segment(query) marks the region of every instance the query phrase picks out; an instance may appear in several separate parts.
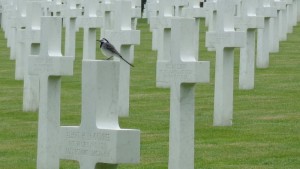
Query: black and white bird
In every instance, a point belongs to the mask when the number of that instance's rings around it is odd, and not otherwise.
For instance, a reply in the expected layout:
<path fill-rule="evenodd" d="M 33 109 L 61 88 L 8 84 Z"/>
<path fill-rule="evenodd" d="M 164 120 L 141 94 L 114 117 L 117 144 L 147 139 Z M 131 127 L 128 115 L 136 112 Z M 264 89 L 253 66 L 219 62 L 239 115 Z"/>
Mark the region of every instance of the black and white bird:
<path fill-rule="evenodd" d="M 113 57 L 116 56 L 123 60 L 124 61 L 131 66 L 134 67 L 134 65 L 133 65 L 123 58 L 122 56 L 115 48 L 106 38 L 102 38 L 101 40 L 97 40 L 99 43 L 100 41 L 100 48 L 103 54 L 104 55 L 108 58 L 106 59 L 109 60 Z"/>

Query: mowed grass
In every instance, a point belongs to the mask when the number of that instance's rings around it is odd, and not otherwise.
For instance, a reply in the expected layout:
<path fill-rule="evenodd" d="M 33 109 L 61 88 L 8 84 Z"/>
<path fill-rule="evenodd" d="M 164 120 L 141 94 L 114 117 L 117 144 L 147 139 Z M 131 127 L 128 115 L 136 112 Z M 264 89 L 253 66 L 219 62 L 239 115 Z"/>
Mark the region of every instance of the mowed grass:
<path fill-rule="evenodd" d="M 300 168 L 300 47 L 300 26 L 294 27 L 294 33 L 288 35 L 288 40 L 280 43 L 280 52 L 270 55 L 270 67 L 266 69 L 256 69 L 255 89 L 246 91 L 238 90 L 238 78 L 239 58 L 237 49 L 235 59 L 234 110 L 233 127 L 212 127 L 214 84 L 214 65 L 215 59 L 214 52 L 208 52 L 204 47 L 204 36 L 205 30 L 202 23 L 200 37 L 200 60 L 211 61 L 211 81 L 207 84 L 197 84 L 196 93 L 195 115 L 196 119 L 195 128 L 195 168 L 208 169 L 296 169 Z M 169 104 L 169 89 L 156 88 L 155 83 L 156 52 L 151 50 L 151 34 L 145 20 L 139 20 L 138 28 L 141 32 L 141 45 L 135 47 L 135 67 L 131 69 L 130 106 L 130 116 L 119 120 L 121 128 L 141 129 L 141 160 L 139 164 L 120 164 L 119 169 L 167 169 L 168 162 Z M 38 114 L 34 112 L 24 113 L 22 109 L 23 82 L 14 80 L 14 61 L 9 61 L 9 50 L 6 46 L 6 42 L 3 32 L 0 32 L 0 141 L 0 169 L 31 169 L 36 168 L 37 134 L 37 122 Z M 79 125 L 81 116 L 81 82 L 82 30 L 77 35 L 77 44 L 74 77 L 62 77 L 61 125 Z M 62 160 L 60 169 L 79 169 L 78 162 Z M 101 59 L 101 55 L 98 50 L 97 54 Z"/>

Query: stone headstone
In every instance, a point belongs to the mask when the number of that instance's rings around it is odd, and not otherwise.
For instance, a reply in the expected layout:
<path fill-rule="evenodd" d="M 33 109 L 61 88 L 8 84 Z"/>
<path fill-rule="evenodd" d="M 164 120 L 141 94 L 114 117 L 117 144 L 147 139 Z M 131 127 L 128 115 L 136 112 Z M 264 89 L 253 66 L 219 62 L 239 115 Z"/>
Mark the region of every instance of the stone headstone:
<path fill-rule="evenodd" d="M 25 37 L 25 28 L 17 28 L 16 35 L 16 41 L 15 46 L 16 50 L 15 67 L 15 80 L 23 80 L 24 78 L 24 56 L 25 40 L 24 35 Z"/>
<path fill-rule="evenodd" d="M 193 33 L 196 30 L 195 19 L 178 18 L 178 19 L 171 19 L 171 47 L 170 45 L 171 57 L 167 60 L 158 60 L 157 65 L 157 76 L 156 74 L 158 88 L 165 83 L 163 86 L 170 86 L 171 90 L 170 99 L 170 120 L 169 153 L 169 169 L 194 169 L 194 97 L 195 83 L 205 83 L 209 82 L 209 62 L 203 61 L 198 61 L 198 55 L 195 51 L 193 43 L 195 42 L 195 37 Z"/>
<path fill-rule="evenodd" d="M 84 9 L 84 16 L 80 17 L 77 18 L 76 23 L 78 27 L 82 27 L 84 30 L 83 50 L 83 59 L 92 59 L 92 60 L 96 58 L 96 38 L 97 38 L 96 34 L 96 30 L 102 27 L 103 23 L 103 17 L 101 17 L 97 16 L 98 0 L 90 0 L 88 1 L 84 1 L 82 5 L 83 5 Z"/>
<path fill-rule="evenodd" d="M 30 2 L 27 2 L 26 6 L 27 10 L 26 30 L 25 39 L 25 46 L 23 54 L 24 58 L 24 76 L 23 99 L 23 111 L 28 112 L 33 112 L 38 111 L 39 103 L 39 79 L 37 75 L 33 75 L 29 74 L 29 56 L 32 55 L 39 55 L 40 49 L 40 35 L 41 27 L 42 5 L 40 1 L 34 1 Z"/>
<path fill-rule="evenodd" d="M 147 6 L 147 8 L 148 14 L 147 12 L 148 20 L 148 24 L 150 24 L 150 29 L 150 30 L 152 33 L 152 50 L 157 50 L 158 48 L 158 43 L 157 45 L 158 39 L 158 30 L 155 23 L 156 23 L 156 19 L 159 15 L 159 9 L 160 11 L 159 4 L 159 0 L 149 0 L 149 2 Z M 156 26 L 151 26 L 151 25 L 155 24 L 154 25 Z"/>
<path fill-rule="evenodd" d="M 14 19 L 15 30 L 16 35 L 14 40 L 12 41 L 15 41 L 15 48 L 16 52 L 15 57 L 15 79 L 18 80 L 23 80 L 24 78 L 24 58 L 23 54 L 25 46 L 25 40 L 24 36 L 26 31 L 25 30 L 26 27 L 25 22 L 27 18 L 26 15 L 26 2 L 22 0 L 17 0 L 16 3 L 16 8 L 17 8 L 16 12 L 17 14 L 15 18 Z"/>
<path fill-rule="evenodd" d="M 300 22 L 300 1 L 298 0 L 297 5 L 297 21 Z"/>
<path fill-rule="evenodd" d="M 141 1 L 139 0 L 131 0 L 132 12 L 131 20 L 132 26 L 131 25 L 132 29 L 136 29 L 137 23 L 137 19 L 142 17 L 141 10 L 142 10 L 141 7 L 142 9 L 141 5 Z"/>
<path fill-rule="evenodd" d="M 175 16 L 181 16 L 183 15 L 182 11 L 184 7 L 189 6 L 189 2 L 186 0 L 174 0 L 173 3 L 175 11 Z"/>
<path fill-rule="evenodd" d="M 110 29 L 106 28 L 102 30 L 101 35 L 110 41 L 120 53 L 124 59 L 132 63 L 134 58 L 134 49 L 133 51 L 134 45 L 140 44 L 140 31 L 132 29 L 131 19 L 132 17 L 132 6 L 131 1 L 125 0 L 120 1 L 114 1 L 113 4 L 114 7 L 112 13 L 113 11 L 112 21 L 113 19 L 114 23 Z M 120 65 L 120 72 L 119 97 L 119 109 L 118 111 L 120 116 L 129 116 L 129 96 L 130 74 L 130 66 L 121 60 Z M 114 60 L 118 60 L 120 59 L 114 56 Z"/>
<path fill-rule="evenodd" d="M 61 76 L 69 75 L 73 75 L 73 65 L 74 57 L 70 57 L 62 56 L 60 50 L 61 26 L 61 18 L 53 17 L 43 17 L 41 27 L 42 27 L 41 38 L 41 53 L 39 57 L 35 56 L 30 57 L 31 61 L 30 73 L 39 75 L 41 83 L 39 118 L 38 149 L 37 169 L 59 169 L 59 160 L 62 159 L 79 161 L 80 169 L 91 169 L 98 168 L 115 169 L 119 163 L 137 163 L 139 160 L 139 153 L 140 133 L 138 130 L 120 129 L 118 122 L 118 115 L 117 111 L 118 95 L 119 65 L 117 62 L 107 61 L 83 61 L 82 76 L 82 121 L 80 126 L 60 126 L 60 100 Z M 43 41 L 48 39 L 51 41 Z"/>
<path fill-rule="evenodd" d="M 46 1 L 50 2 L 48 7 L 48 11 L 51 17 L 52 16 L 62 16 L 62 12 L 64 8 L 64 2 L 63 4 L 62 0 L 48 0 Z"/>
<path fill-rule="evenodd" d="M 297 13 L 299 0 L 293 0 L 293 8 L 292 21 L 292 25 L 295 26 L 296 26 L 298 21 L 297 20 Z"/>
<path fill-rule="evenodd" d="M 99 16 L 102 16 L 104 21 L 102 28 L 103 29 L 112 29 L 113 25 L 113 19 L 112 21 L 114 6 L 114 0 L 106 0 L 102 1 L 102 2 L 100 6 L 101 10 L 99 10 L 103 13 Z"/>
<path fill-rule="evenodd" d="M 83 60 L 82 85 L 82 121 L 80 126 L 64 126 L 60 128 L 59 140 L 59 157 L 62 159 L 67 159 L 79 161 L 81 169 L 92 169 L 97 168 L 102 169 L 113 169 L 117 168 L 117 165 L 123 163 L 138 163 L 140 158 L 140 130 L 120 129 L 118 122 L 118 107 L 116 106 L 118 103 L 118 81 L 120 80 L 119 67 L 119 63 L 115 61 L 101 61 Z"/>
<path fill-rule="evenodd" d="M 12 19 L 15 17 L 16 13 L 17 12 L 13 11 L 15 7 L 14 6 L 14 0 L 10 1 L 5 1 L 5 3 L 3 3 L 3 29 L 5 34 L 4 35 L 7 40 L 7 47 L 11 47 L 11 34 L 12 28 L 11 30 Z M 12 61 L 15 57 L 15 55 L 12 55 L 11 51 L 9 56 Z"/>
<path fill-rule="evenodd" d="M 158 60 L 171 57 L 170 56 L 169 52 L 170 44 L 170 21 L 174 16 L 174 8 L 172 4 L 172 0 L 165 0 L 163 1 L 159 1 L 158 7 L 159 7 L 158 15 L 159 16 L 150 18 L 150 28 L 153 34 L 152 37 L 152 49 L 157 50 L 158 54 Z"/>
<path fill-rule="evenodd" d="M 54 169 L 59 167 L 56 167 L 56 161 L 50 157 L 57 157 L 56 152 L 57 154 L 55 145 L 57 144 L 58 137 L 54 137 L 58 134 L 57 128 L 59 124 L 56 123 L 60 117 L 59 113 L 60 109 L 59 105 L 60 101 L 60 76 L 73 74 L 73 65 L 74 57 L 63 57 L 61 53 L 61 28 L 62 30 L 61 18 L 57 17 L 43 17 L 41 21 L 41 40 L 40 51 L 39 55 L 34 55 L 29 57 L 29 73 L 32 75 L 39 75 L 40 86 L 39 119 L 38 146 L 38 150 L 37 169 L 50 168 Z"/>
<path fill-rule="evenodd" d="M 16 0 L 12 0 L 11 4 L 7 12 L 8 12 L 8 17 L 7 39 L 7 47 L 10 47 L 10 58 L 11 60 L 15 60 L 16 58 L 16 41 L 17 35 L 16 37 L 17 31 L 17 25 L 18 27 L 17 20 L 17 9 Z"/>
<path fill-rule="evenodd" d="M 2 29 L 2 12 L 3 14 L 2 2 L 0 2 L 0 26 Z"/>
<path fill-rule="evenodd" d="M 183 8 L 182 11 L 182 16 L 187 17 L 195 18 L 195 24 L 199 26 L 195 27 L 197 28 L 194 33 L 193 33 L 195 37 L 199 37 L 200 21 L 201 18 L 205 18 L 207 15 L 207 10 L 200 6 L 200 2 L 203 2 L 204 4 L 204 0 L 189 0 L 188 3 L 189 5 Z M 199 53 L 199 38 L 194 38 L 195 42 L 192 44 L 195 45 L 194 48 L 196 50 L 195 53 Z"/>
<path fill-rule="evenodd" d="M 241 31 L 246 32 L 247 36 L 247 42 L 245 46 L 246 47 L 241 48 L 240 51 L 240 57 L 239 78 L 239 88 L 247 90 L 252 89 L 254 88 L 255 66 L 255 56 L 256 32 L 257 28 L 263 29 L 264 25 L 264 18 L 256 15 L 256 9 L 258 5 L 258 0 L 242 0 L 241 12 L 241 16 L 240 17 L 236 17 L 235 23 L 235 27 L 239 29 Z"/>
<path fill-rule="evenodd" d="M 278 0 L 274 2 L 275 6 L 279 6 L 277 4 L 281 3 L 283 4 L 283 8 L 284 9 L 280 10 L 279 14 L 278 18 L 279 16 L 279 40 L 282 41 L 287 40 L 287 18 L 286 20 L 287 16 L 287 2 L 291 0 Z"/>
<path fill-rule="evenodd" d="M 66 3 L 62 12 L 63 18 L 65 25 L 66 29 L 65 30 L 65 55 L 69 56 L 73 56 L 75 57 L 76 36 L 76 18 L 82 15 L 82 9 L 80 9 L 76 6 L 79 2 L 75 0 L 67 0 Z"/>
<path fill-rule="evenodd" d="M 280 36 L 282 29 L 283 25 L 282 20 L 282 13 L 285 9 L 286 11 L 286 4 L 284 1 L 278 0 L 275 0 L 271 1 L 271 6 L 275 7 L 277 13 L 277 17 L 275 18 L 271 18 L 271 22 L 270 24 L 273 29 L 271 29 L 270 34 L 270 52 L 279 52 L 279 48 Z"/>
<path fill-rule="evenodd" d="M 1 4 L 0 3 L 1 8 L 0 6 L 1 10 L 1 23 L 0 21 L 1 25 L 1 27 L 5 32 L 5 27 L 7 16 L 5 16 L 6 9 L 5 9 L 7 5 L 7 2 L 6 1 L 2 1 L 0 2 Z"/>
<path fill-rule="evenodd" d="M 216 7 L 217 11 L 216 16 L 216 32 L 206 32 L 206 46 L 216 48 L 215 83 L 214 108 L 214 126 L 231 126 L 233 117 L 233 80 L 234 58 L 234 48 L 240 47 L 244 47 L 246 42 L 246 32 L 236 32 L 234 29 L 235 0 L 218 0 Z"/>
<path fill-rule="evenodd" d="M 52 14 L 50 9 L 53 5 L 54 1 L 50 0 L 43 0 L 45 1 L 41 1 L 42 5 L 42 15 L 45 16 L 51 16 L 54 14 Z"/>
<path fill-rule="evenodd" d="M 272 18 L 277 17 L 277 12 L 276 8 L 273 7 L 272 8 L 269 0 L 265 0 L 263 1 L 259 1 L 259 6 L 257 9 L 257 15 L 265 18 L 264 23 L 264 29 L 258 29 L 257 36 L 258 36 L 257 45 L 257 53 L 256 66 L 259 68 L 267 68 L 269 65 L 270 41 L 270 32 L 273 32 L 269 29 L 273 29 L 270 24 L 271 17 Z"/>
<path fill-rule="evenodd" d="M 198 18 L 205 18 L 207 13 L 207 9 L 204 9 L 204 6 L 200 6 L 200 4 L 206 2 L 203 0 L 188 0 L 188 5 L 185 6 L 182 10 L 182 14 L 181 16 L 191 17 Z"/>
<path fill-rule="evenodd" d="M 296 0 L 289 0 L 285 1 L 287 2 L 287 19 L 286 17 L 287 21 L 287 31 L 288 33 L 292 33 L 293 32 L 294 20 L 294 1 Z"/>
<path fill-rule="evenodd" d="M 216 29 L 216 15 L 217 13 L 216 8 L 217 0 L 206 0 L 208 1 L 204 4 L 204 8 L 208 11 L 207 12 L 206 20 L 205 21 L 208 28 L 209 33 L 210 32 L 214 32 Z M 212 46 L 207 48 L 209 52 L 210 51 L 215 51 L 214 47 Z"/>
<path fill-rule="evenodd" d="M 158 15 L 159 7 L 159 1 L 157 0 L 148 0 L 146 3 L 147 5 L 145 9 L 144 10 L 148 19 L 147 22 L 148 20 L 148 24 L 150 24 L 150 18 L 155 17 L 159 16 Z"/>

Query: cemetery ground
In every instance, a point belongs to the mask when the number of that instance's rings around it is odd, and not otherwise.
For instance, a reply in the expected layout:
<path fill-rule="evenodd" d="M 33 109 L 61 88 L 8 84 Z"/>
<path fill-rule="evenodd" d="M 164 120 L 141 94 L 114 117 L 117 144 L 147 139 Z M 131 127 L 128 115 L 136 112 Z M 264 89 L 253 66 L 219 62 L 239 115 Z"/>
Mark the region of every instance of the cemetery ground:
<path fill-rule="evenodd" d="M 300 168 L 300 55 L 300 26 L 294 27 L 294 33 L 288 35 L 288 40 L 280 43 L 280 53 L 270 54 L 270 67 L 266 69 L 256 69 L 255 90 L 238 90 L 238 83 L 239 53 L 236 49 L 235 56 L 234 107 L 234 118 L 232 127 L 212 127 L 213 116 L 214 66 L 215 57 L 213 52 L 208 52 L 204 47 L 204 29 L 202 25 L 200 32 L 200 53 L 199 60 L 210 61 L 211 65 L 211 80 L 209 84 L 198 84 L 196 89 L 195 118 L 195 168 L 212 169 L 295 169 Z M 141 45 L 135 47 L 135 58 L 134 63 L 135 67 L 131 69 L 130 108 L 130 117 L 120 117 L 120 126 L 124 128 L 141 129 L 141 163 L 134 165 L 120 165 L 119 169 L 166 169 L 168 164 L 169 110 L 169 89 L 156 88 L 155 82 L 156 52 L 151 50 L 151 34 L 146 20 L 142 19 L 138 21 L 138 27 L 141 31 Z M 27 113 L 22 112 L 22 102 L 23 82 L 14 80 L 14 62 L 9 60 L 9 50 L 6 46 L 6 41 L 1 30 L 0 35 L 0 146 L 0 169 L 31 169 L 36 168 L 37 134 L 37 124 L 38 114 L 33 112 Z M 62 77 L 61 125 L 79 125 L 81 113 L 81 84 L 82 30 L 77 33 L 76 58 L 73 77 Z M 61 169 L 79 169 L 78 163 L 74 161 L 67 161 L 61 160 Z M 97 48 L 97 56 L 102 59 L 100 52 Z"/>

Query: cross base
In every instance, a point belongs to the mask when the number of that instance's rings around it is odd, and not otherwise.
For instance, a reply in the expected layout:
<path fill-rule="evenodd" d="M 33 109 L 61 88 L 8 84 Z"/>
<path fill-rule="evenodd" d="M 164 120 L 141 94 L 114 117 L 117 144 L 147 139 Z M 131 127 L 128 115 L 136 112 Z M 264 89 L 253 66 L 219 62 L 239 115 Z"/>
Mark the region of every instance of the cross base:
<path fill-rule="evenodd" d="M 81 162 L 84 158 L 88 156 L 90 162 L 95 164 L 101 162 L 109 164 L 132 163 L 139 163 L 140 134 L 140 130 L 122 129 L 98 129 L 96 128 L 92 130 L 84 129 L 86 127 L 76 127 L 61 127 L 59 133 L 59 142 L 61 143 L 61 147 L 59 149 L 60 153 L 60 159 L 72 159 Z"/>

